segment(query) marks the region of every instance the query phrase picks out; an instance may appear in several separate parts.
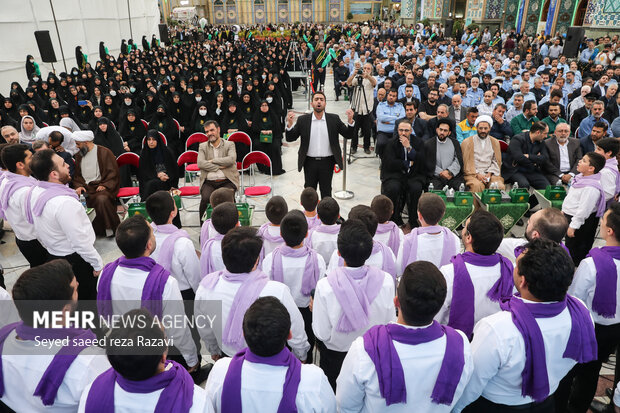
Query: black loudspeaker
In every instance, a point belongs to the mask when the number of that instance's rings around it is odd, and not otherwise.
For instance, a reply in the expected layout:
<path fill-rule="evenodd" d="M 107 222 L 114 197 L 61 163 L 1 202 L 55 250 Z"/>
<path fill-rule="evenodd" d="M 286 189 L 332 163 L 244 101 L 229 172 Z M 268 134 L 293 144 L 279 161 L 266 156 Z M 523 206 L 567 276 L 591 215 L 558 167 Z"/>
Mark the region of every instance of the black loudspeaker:
<path fill-rule="evenodd" d="M 579 50 L 579 46 L 585 34 L 585 29 L 582 27 L 573 26 L 568 28 L 566 36 L 566 39 L 563 50 L 563 54 L 568 58 L 572 58 L 577 57 Z"/>
<path fill-rule="evenodd" d="M 57 60 L 51 40 L 50 35 L 48 29 L 43 31 L 35 31 L 34 33 L 38 47 L 41 58 L 43 62 L 52 63 L 58 62 Z"/>
<path fill-rule="evenodd" d="M 166 45 L 170 44 L 169 43 L 169 36 L 168 29 L 166 24 L 159 24 L 159 26 L 160 42 L 165 44 Z"/>
<path fill-rule="evenodd" d="M 445 30 L 444 37 L 452 37 L 453 27 L 453 19 L 446 19 L 444 25 Z"/>

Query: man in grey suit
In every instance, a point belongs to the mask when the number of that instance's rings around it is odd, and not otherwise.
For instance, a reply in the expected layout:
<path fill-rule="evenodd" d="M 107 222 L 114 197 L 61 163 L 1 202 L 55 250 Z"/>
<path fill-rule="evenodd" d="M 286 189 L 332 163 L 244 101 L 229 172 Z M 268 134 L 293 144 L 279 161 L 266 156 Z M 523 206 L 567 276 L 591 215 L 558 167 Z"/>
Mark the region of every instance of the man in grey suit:
<path fill-rule="evenodd" d="M 462 105 L 462 98 L 460 94 L 452 96 L 452 104 L 449 109 L 448 117 L 456 124 L 457 124 L 466 118 L 468 107 Z"/>
<path fill-rule="evenodd" d="M 565 186 L 569 182 L 571 178 L 577 174 L 577 166 L 579 161 L 582 157 L 582 152 L 579 139 L 569 138 L 570 132 L 570 126 L 566 123 L 562 123 L 557 126 L 555 130 L 555 136 L 549 139 L 544 142 L 548 149 L 549 157 L 545 170 L 545 174 L 550 183 L 554 184 L 560 179 Z"/>

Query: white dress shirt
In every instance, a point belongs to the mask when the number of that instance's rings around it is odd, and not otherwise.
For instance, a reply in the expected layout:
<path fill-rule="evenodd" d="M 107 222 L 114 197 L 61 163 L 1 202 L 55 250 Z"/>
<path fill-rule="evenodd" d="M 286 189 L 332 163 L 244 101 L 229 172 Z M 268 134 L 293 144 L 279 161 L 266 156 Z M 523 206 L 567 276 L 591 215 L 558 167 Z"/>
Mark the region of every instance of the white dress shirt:
<path fill-rule="evenodd" d="M 317 285 L 314 297 L 312 327 L 316 338 L 322 341 L 328 349 L 340 352 L 347 352 L 352 343 L 356 338 L 361 336 L 371 327 L 378 324 L 383 324 L 397 320 L 393 300 L 395 293 L 395 287 L 393 277 L 384 272 L 384 281 L 380 291 L 369 307 L 368 324 L 360 329 L 348 333 L 337 331 L 336 327 L 343 311 L 341 306 L 327 278 L 320 279 Z M 348 267 L 344 267 L 344 271 L 349 271 Z M 361 279 L 353 281 L 360 283 Z"/>
<path fill-rule="evenodd" d="M 515 247 L 524 246 L 528 242 L 526 239 L 518 238 L 504 238 L 501 243 L 496 252 L 509 259 L 514 265 L 516 262 L 516 258 L 514 252 Z"/>
<path fill-rule="evenodd" d="M 380 242 L 384 244 L 389 246 L 390 232 L 380 234 L 378 233 L 377 232 L 373 238 L 374 241 Z M 402 247 L 405 235 L 399 228 L 398 235 L 399 243 L 398 241 L 399 248 Z M 395 257 L 398 252 L 398 248 L 395 252 L 394 250 Z"/>
<path fill-rule="evenodd" d="M 576 188 L 572 185 L 569 189 L 562 205 L 562 212 L 573 217 L 572 218 L 569 227 L 576 230 L 580 228 L 588 217 L 597 210 L 597 206 L 600 195 L 599 190 L 593 187 Z"/>
<path fill-rule="evenodd" d="M 315 231 L 312 232 L 312 236 L 306 239 L 309 240 L 305 243 L 309 246 L 308 247 L 312 248 L 318 252 L 323 258 L 327 265 L 329 265 L 329 262 L 334 251 L 337 250 L 337 240 L 338 234 L 332 234 L 321 232 Z M 322 227 L 325 224 L 321 224 Z"/>
<path fill-rule="evenodd" d="M 558 142 L 559 153 L 560 157 L 560 166 L 559 168 L 561 172 L 569 172 L 571 169 L 569 156 L 568 151 L 568 142 L 567 142 L 563 145 L 562 145 Z"/>
<path fill-rule="evenodd" d="M 306 296 L 301 293 L 302 282 L 307 256 L 301 257 L 290 257 L 282 256 L 283 278 L 283 283 L 288 287 L 297 307 L 302 308 L 308 307 L 310 302 L 310 296 Z M 273 253 L 269 253 L 262 262 L 262 270 L 273 280 L 272 271 Z M 322 256 L 317 253 L 317 258 L 319 270 L 319 278 L 322 278 L 326 272 L 326 265 Z"/>
<path fill-rule="evenodd" d="M 441 261 L 443 250 L 443 232 L 435 234 L 426 233 L 418 235 L 417 254 L 416 256 L 418 261 L 423 260 L 431 262 L 439 268 Z M 409 251 L 404 251 L 404 241 L 400 247 L 398 252 L 396 266 L 398 275 L 402 275 L 402 269 L 407 266 L 410 262 L 405 262 L 409 256 Z M 452 232 L 449 233 L 455 246 L 456 253 L 461 253 L 461 243 L 459 238 Z M 404 237 L 406 238 L 413 235 L 408 234 Z"/>
<path fill-rule="evenodd" d="M 113 275 L 110 288 L 112 303 L 113 314 L 120 315 L 134 309 L 140 308 L 143 288 L 149 273 L 143 270 L 118 266 Z M 198 363 L 197 352 L 189 327 L 181 325 L 175 321 L 164 326 L 167 337 L 173 340 L 174 345 L 179 351 L 189 366 L 193 366 Z M 175 317 L 185 316 L 185 308 L 178 284 L 174 277 L 170 276 L 166 282 L 162 296 L 162 319 L 175 320 Z"/>
<path fill-rule="evenodd" d="M 605 318 L 592 309 L 592 305 L 596 284 L 596 277 L 597 273 L 593 258 L 589 257 L 582 260 L 574 275 L 573 280 L 569 288 L 568 293 L 584 302 L 589 310 L 595 323 L 602 325 L 610 325 L 620 323 L 620 299 L 616 299 L 616 315 L 612 318 Z M 617 275 L 617 279 L 620 278 L 620 260 L 614 259 Z M 616 297 L 620 297 L 620 282 L 616 282 Z"/>
<path fill-rule="evenodd" d="M 76 199 L 69 196 L 57 196 L 47 202 L 40 216 L 33 215 L 37 237 L 41 243 L 51 255 L 62 257 L 77 253 L 97 271 L 103 269 L 103 262 L 98 252 L 94 247 L 95 235 L 92 225 L 81 203 Z M 32 191 L 31 206 L 35 205 L 38 198 L 44 189 L 36 186 Z"/>
<path fill-rule="evenodd" d="M 223 261 L 222 254 L 221 246 L 222 240 L 214 240 L 210 250 L 210 255 L 204 246 L 201 253 L 200 262 L 200 268 L 206 268 L 206 262 L 210 261 L 214 271 L 220 271 L 225 270 L 225 266 Z M 200 274 L 201 279 L 208 274 Z"/>
<path fill-rule="evenodd" d="M 308 342 L 303 319 L 287 286 L 282 283 L 274 281 L 268 281 L 258 297 L 266 297 L 271 296 L 277 298 L 287 309 L 290 315 L 292 336 L 288 343 L 295 355 L 301 360 L 305 360 L 310 346 Z M 195 314 L 210 314 L 208 300 L 216 300 L 221 301 L 222 310 L 221 327 L 223 331 L 229 317 L 233 301 L 241 283 L 234 283 L 220 278 L 213 290 L 209 290 L 200 284 L 195 299 Z M 220 354 L 233 355 L 238 351 L 222 343 L 221 335 L 216 335 L 214 329 L 207 325 L 198 326 L 198 331 L 210 354 Z"/>
<path fill-rule="evenodd" d="M 283 393 L 283 386 L 287 370 L 287 366 L 274 366 L 258 363 L 254 363 L 244 360 L 241 370 L 241 403 L 243 407 L 243 413 L 259 412 L 263 413 L 272 412 L 277 412 Z M 336 413 L 337 409 L 334 393 L 324 373 L 319 367 L 312 364 L 301 364 L 301 377 L 296 398 L 296 406 L 299 413 Z M 222 408 L 222 391 L 225 378 L 232 359 L 227 357 L 217 361 L 209 375 L 205 388 L 216 412 L 220 412 Z"/>
<path fill-rule="evenodd" d="M 201 280 L 200 273 L 200 263 L 192 241 L 184 237 L 176 239 L 173 248 L 172 260 L 170 273 L 177 281 L 179 289 L 182 291 L 192 289 L 195 293 Z M 156 242 L 156 248 L 150 257 L 159 263 L 158 259 L 161 252 L 161 247 L 170 234 L 168 234 L 158 231 L 154 231 Z"/>
<path fill-rule="evenodd" d="M 330 146 L 325 111 L 321 119 L 317 119 L 314 112 L 311 114 L 312 119 L 311 124 L 310 139 L 307 154 L 310 157 L 328 157 L 334 155 Z"/>
<path fill-rule="evenodd" d="M 24 200 L 26 195 L 29 190 L 29 187 L 23 187 L 13 192 L 12 196 L 8 199 L 8 207 L 6 211 L 4 211 L 6 219 L 10 224 L 16 238 L 22 241 L 30 241 L 36 239 L 36 233 L 34 225 L 29 223 L 26 219 L 24 213 L 25 209 L 24 204 Z M 3 179 L 0 185 L 0 195 L 4 192 L 7 184 L 11 178 Z M 33 179 L 33 184 L 37 182 Z"/>
<path fill-rule="evenodd" d="M 492 402 L 514 406 L 532 403 L 533 398 L 522 396 L 522 374 L 525 363 L 525 350 L 523 337 L 512 320 L 510 311 L 502 311 L 478 321 L 474 329 L 474 337 L 471 344 L 474 364 L 474 372 L 461 398 L 454 409 L 457 413 L 481 396 Z M 555 317 L 535 319 L 542 333 L 546 355 L 546 365 L 549 382 L 550 396 L 555 392 L 560 382 L 576 363 L 573 359 L 562 357 L 570 334 L 572 322 L 567 308 Z"/>
<path fill-rule="evenodd" d="M 382 250 L 380 250 L 373 254 L 365 261 L 364 265 L 372 266 L 382 270 L 383 271 L 389 273 L 388 268 L 384 268 L 384 258 Z M 340 256 L 338 255 L 338 251 L 334 251 L 331 257 L 329 262 L 328 271 L 334 270 L 339 267 L 343 267 L 344 262 L 341 264 L 340 260 Z M 390 255 L 394 263 L 396 263 L 396 258 L 389 247 L 386 248 Z M 397 274 L 390 274 L 395 280 Z"/>
<path fill-rule="evenodd" d="M 487 294 L 488 292 L 501 276 L 501 262 L 491 267 L 476 266 L 469 263 L 465 263 L 468 272 L 474 288 L 474 324 L 483 318 L 501 311 L 499 303 L 490 300 Z M 439 323 L 447 325 L 449 321 L 452 297 L 454 293 L 459 293 L 454 291 L 454 265 L 451 263 L 441 267 L 441 271 L 446 281 L 447 287 L 447 294 L 444 303 L 435 318 Z"/>
<path fill-rule="evenodd" d="M 339 376 L 337 380 L 337 400 L 341 413 L 365 412 L 402 412 L 449 413 L 462 394 L 473 371 L 473 363 L 471 354 L 470 343 L 463 333 L 457 330 L 463 339 L 464 356 L 465 364 L 451 405 L 436 404 L 430 399 L 445 355 L 446 341 L 445 335 L 435 340 L 415 345 L 411 345 L 393 341 L 395 349 L 402 364 L 407 394 L 407 402 L 386 406 L 386 401 L 381 395 L 375 366 L 364 347 L 364 340 L 362 336 L 355 340 L 346 356 Z M 417 329 L 411 326 L 402 326 L 411 329 Z"/>
<path fill-rule="evenodd" d="M 42 128 L 37 132 L 36 136 L 36 140 L 43 140 L 48 142 L 49 136 L 52 132 L 57 131 L 61 132 L 63 136 L 63 141 L 61 145 L 64 149 L 72 155 L 75 155 L 79 150 L 75 142 L 72 132 L 62 126 L 53 125 L 46 127 Z"/>
<path fill-rule="evenodd" d="M 265 230 L 272 236 L 280 238 L 280 242 L 272 242 L 266 239 L 263 239 L 263 246 L 264 254 L 266 255 L 270 253 L 277 247 L 285 244 L 283 240 L 280 235 L 280 226 L 272 225 L 268 223 Z"/>
<path fill-rule="evenodd" d="M 149 393 L 132 393 L 128 392 L 115 383 L 114 390 L 114 413 L 150 413 L 154 412 L 160 396 L 164 389 L 160 389 Z M 193 400 L 189 413 L 213 413 L 214 411 L 210 401 L 205 390 L 199 386 L 194 385 Z M 82 395 L 79 406 L 78 413 L 84 413 L 87 399 L 92 383 L 90 383 Z"/>
<path fill-rule="evenodd" d="M 616 176 L 613 171 L 612 171 L 607 168 L 604 168 L 600 170 L 601 175 L 600 182 L 603 189 L 605 193 L 605 200 L 608 201 L 613 198 L 616 194 Z"/>
<path fill-rule="evenodd" d="M 45 346 L 38 345 L 35 340 L 17 340 L 15 329 L 9 335 L 4 344 L 2 359 L 2 369 L 5 391 L 1 399 L 8 407 L 17 412 L 25 412 L 34 413 L 38 412 L 69 413 L 74 413 L 78 406 L 80 398 L 85 387 L 99 375 L 111 367 L 103 349 L 96 347 L 85 348 L 72 363 L 65 375 L 52 406 L 44 406 L 40 397 L 33 395 L 41 378 L 51 362 L 55 354 L 60 350 L 61 346 L 56 346 L 51 349 Z"/>

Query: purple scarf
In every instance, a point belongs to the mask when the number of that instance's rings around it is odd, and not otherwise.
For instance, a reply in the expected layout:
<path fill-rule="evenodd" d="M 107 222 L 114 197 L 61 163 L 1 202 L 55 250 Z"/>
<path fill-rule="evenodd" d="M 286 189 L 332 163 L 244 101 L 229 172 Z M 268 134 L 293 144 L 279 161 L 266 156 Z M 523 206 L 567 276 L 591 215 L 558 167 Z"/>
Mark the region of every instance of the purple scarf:
<path fill-rule="evenodd" d="M 111 285 L 114 274 L 118 266 L 129 268 L 138 269 L 149 273 L 145 281 L 142 292 L 141 301 L 142 307 L 150 311 L 153 315 L 161 318 L 162 314 L 162 305 L 164 288 L 170 273 L 157 263 L 151 257 L 142 257 L 131 259 L 121 257 L 116 260 L 106 265 L 101 273 L 98 286 L 97 299 L 97 306 L 100 316 L 108 318 L 113 314 L 111 291 Z"/>
<path fill-rule="evenodd" d="M 511 297 L 514 285 L 513 276 L 513 264 L 506 258 L 497 253 L 490 255 L 483 255 L 470 252 L 466 252 L 462 254 L 458 254 L 451 259 L 454 269 L 453 292 L 449 315 L 449 326 L 461 330 L 471 339 L 475 320 L 474 316 L 475 310 L 475 292 L 471 277 L 465 264 L 468 263 L 475 266 L 482 267 L 492 267 L 499 263 L 500 265 L 500 276 L 495 283 L 487 293 L 487 297 L 492 301 L 497 302 Z"/>
<path fill-rule="evenodd" d="M 522 245 L 514 248 L 515 261 L 525 250 L 525 247 L 526 246 Z M 571 257 L 570 252 L 564 243 L 560 242 L 559 245 L 565 250 L 569 257 Z"/>
<path fill-rule="evenodd" d="M 262 225 L 257 232 L 257 235 L 264 239 L 262 240 L 268 241 L 275 244 L 284 243 L 284 241 L 280 234 L 274 235 L 272 235 L 268 228 L 272 226 L 269 222 Z"/>
<path fill-rule="evenodd" d="M 10 333 L 14 330 L 21 339 L 28 340 L 33 340 L 37 337 L 44 339 L 62 339 L 69 338 L 69 346 L 63 346 L 53 358 L 41 378 L 37 386 L 33 395 L 41 397 L 42 403 L 46 406 L 53 405 L 59 388 L 62 384 L 65 376 L 68 370 L 80 352 L 89 346 L 81 345 L 73 345 L 73 338 L 83 343 L 83 340 L 92 340 L 96 337 L 90 330 L 86 330 L 73 328 L 60 328 L 56 329 L 44 328 L 35 328 L 26 325 L 21 322 L 17 322 L 4 326 L 0 331 L 0 355 L 2 352 L 4 343 Z M 0 397 L 4 395 L 4 379 L 2 375 L 2 359 L 0 356 Z"/>
<path fill-rule="evenodd" d="M 230 312 L 223 331 L 223 343 L 237 351 L 241 350 L 245 345 L 242 329 L 243 318 L 250 305 L 254 303 L 269 280 L 267 275 L 258 269 L 248 273 L 231 273 L 227 271 L 222 271 L 209 274 L 201 281 L 201 285 L 209 290 L 213 290 L 221 278 L 229 282 L 240 284 L 240 285 L 233 299 Z"/>
<path fill-rule="evenodd" d="M 222 403 L 222 413 L 235 413 L 242 412 L 241 390 L 242 372 L 242 367 L 245 360 L 254 363 L 266 364 L 273 366 L 286 366 L 287 370 L 283 387 L 283 394 L 278 407 L 277 413 L 297 413 L 296 398 L 301 376 L 301 362 L 285 347 L 283 350 L 273 356 L 267 357 L 262 357 L 254 354 L 247 348 L 240 351 L 232 358 L 223 384 L 221 397 Z"/>
<path fill-rule="evenodd" d="M 400 272 L 402 274 L 407 265 L 417 260 L 418 248 L 418 236 L 422 234 L 442 232 L 443 236 L 442 256 L 438 268 L 449 263 L 451 257 L 457 254 L 452 237 L 450 237 L 451 231 L 446 227 L 435 225 L 437 226 L 421 227 L 414 228 L 405 238 L 403 249 L 404 256 L 408 258 L 403 260 Z"/>
<path fill-rule="evenodd" d="M 336 268 L 328 273 L 327 279 L 342 309 L 342 313 L 336 327 L 336 331 L 347 333 L 358 330 L 368 325 L 370 306 L 380 291 L 384 281 L 384 273 L 379 269 L 365 265 L 360 267 L 356 267 Z"/>
<path fill-rule="evenodd" d="M 65 185 L 61 184 L 44 181 L 37 181 L 36 185 L 31 187 L 26 196 L 24 208 L 27 221 L 32 224 L 34 223 L 33 217 L 41 215 L 46 204 L 50 200 L 58 196 L 69 196 L 79 200 L 77 193 L 72 189 Z M 32 205 L 32 194 L 35 187 L 40 187 L 46 189 L 40 195 L 34 205 Z"/>
<path fill-rule="evenodd" d="M 306 216 L 306 220 L 308 225 L 308 230 L 311 230 L 316 227 L 320 225 L 321 223 L 320 218 L 319 220 L 318 215 L 316 215 L 313 217 Z"/>
<path fill-rule="evenodd" d="M 387 244 L 392 250 L 395 255 L 397 255 L 399 247 L 400 239 L 400 234 L 401 230 L 393 221 L 389 221 L 385 223 L 379 223 L 375 234 L 383 234 L 389 232 L 390 234 Z"/>
<path fill-rule="evenodd" d="M 209 235 L 212 231 L 216 231 L 211 223 L 211 219 L 207 219 L 203 224 L 201 228 L 200 238 L 201 250 L 203 250 L 206 243 L 209 239 Z"/>
<path fill-rule="evenodd" d="M 616 298 L 618 272 L 615 264 L 614 259 L 620 259 L 620 247 L 616 246 L 604 246 L 604 247 L 591 249 L 588 256 L 593 258 L 596 270 L 596 282 L 592 305 L 592 309 L 601 316 L 605 318 L 613 318 L 616 314 L 617 296 Z"/>
<path fill-rule="evenodd" d="M 596 216 L 601 218 L 604 214 L 606 207 L 605 194 L 600 182 L 601 175 L 600 172 L 592 175 L 586 176 L 579 174 L 574 177 L 574 181 L 572 185 L 573 188 L 579 188 L 592 187 L 598 189 L 600 194 L 597 204 Z"/>
<path fill-rule="evenodd" d="M 225 236 L 214 230 L 215 234 L 212 238 L 208 239 L 204 244 L 201 255 L 200 260 L 200 265 L 202 277 L 205 277 L 206 275 L 216 271 L 212 257 L 211 253 L 213 246 L 217 241 L 221 241 Z"/>
<path fill-rule="evenodd" d="M 5 172 L 2 180 L 7 180 L 2 193 L 0 196 L 0 214 L 4 219 L 7 208 L 9 207 L 9 201 L 12 197 L 15 192 L 20 189 L 26 187 L 30 187 L 36 185 L 37 183 L 36 179 L 9 172 Z"/>
<path fill-rule="evenodd" d="M 320 277 L 318 258 L 318 252 L 305 246 L 295 249 L 285 245 L 276 247 L 272 254 L 272 265 L 271 272 L 273 281 L 284 283 L 284 270 L 282 262 L 282 257 L 300 258 L 306 256 L 305 266 L 302 279 L 301 293 L 305 296 L 310 296 L 312 289 L 314 289 Z"/>
<path fill-rule="evenodd" d="M 435 321 L 429 327 L 418 329 L 409 329 L 398 324 L 379 325 L 371 327 L 363 336 L 365 350 L 375 365 L 381 394 L 386 401 L 386 407 L 395 403 L 407 403 L 407 393 L 403 367 L 393 342 L 397 341 L 404 344 L 415 345 L 436 340 L 446 334 L 446 348 L 441 366 L 431 396 L 432 401 L 437 404 L 451 405 L 463 371 L 465 362 L 462 336 L 455 330 L 450 327 L 443 326 Z"/>
<path fill-rule="evenodd" d="M 379 241 L 373 240 L 373 248 L 371 254 L 371 256 L 381 252 L 383 261 L 382 262 L 381 269 L 389 274 L 396 280 L 396 264 L 391 254 L 389 247 Z M 344 265 L 344 259 L 339 255 L 338 262 L 338 266 L 343 267 Z"/>
<path fill-rule="evenodd" d="M 165 234 L 169 234 L 161 245 L 158 262 L 164 269 L 170 272 L 173 257 L 174 247 L 177 240 L 181 238 L 191 239 L 185 230 L 177 228 L 177 227 L 171 224 L 161 225 L 157 225 L 151 222 L 151 227 L 156 231 Z"/>
<path fill-rule="evenodd" d="M 620 191 L 620 173 L 618 169 L 618 164 L 617 159 L 614 157 L 606 160 L 605 168 L 612 171 L 614 174 L 616 178 L 615 183 L 616 185 L 615 190 L 615 194 L 618 194 Z"/>
<path fill-rule="evenodd" d="M 338 234 L 340 230 L 340 225 L 336 224 L 332 225 L 326 225 L 321 223 L 321 224 L 312 229 L 308 235 L 307 240 L 305 243 L 308 247 L 312 248 L 312 237 L 315 232 L 330 234 Z"/>
<path fill-rule="evenodd" d="M 100 375 L 94 380 L 86 400 L 85 413 L 105 413 L 114 412 L 114 388 L 117 383 L 125 392 L 142 394 L 151 393 L 163 389 L 159 396 L 154 413 L 189 413 L 193 403 L 194 384 L 191 375 L 178 363 L 168 360 L 172 367 L 145 380 L 137 381 L 126 379 L 111 368 Z"/>
<path fill-rule="evenodd" d="M 551 303 L 527 303 L 514 296 L 501 303 L 502 310 L 511 312 L 513 322 L 523 337 L 525 348 L 525 364 L 522 374 L 522 396 L 531 398 L 538 402 L 546 399 L 549 395 L 549 386 L 543 335 L 537 323 L 535 318 L 548 318 L 557 316 L 567 307 L 571 318 L 571 330 L 563 357 L 572 359 L 579 363 L 585 363 L 597 359 L 597 345 L 592 321 L 588 310 L 580 301 L 567 294 L 563 301 Z"/>

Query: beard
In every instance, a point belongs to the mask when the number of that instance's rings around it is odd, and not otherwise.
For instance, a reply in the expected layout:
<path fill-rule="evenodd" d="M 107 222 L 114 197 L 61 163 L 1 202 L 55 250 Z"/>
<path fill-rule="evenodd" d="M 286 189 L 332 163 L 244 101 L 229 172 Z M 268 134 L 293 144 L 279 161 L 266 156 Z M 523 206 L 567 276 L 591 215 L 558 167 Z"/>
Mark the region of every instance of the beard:
<path fill-rule="evenodd" d="M 483 140 L 487 138 L 489 134 L 488 132 L 482 133 L 483 132 L 478 132 L 478 137 Z"/>
<path fill-rule="evenodd" d="M 70 175 L 70 174 L 66 173 L 68 174 L 61 174 L 59 177 L 59 181 L 63 184 L 68 184 L 72 179 Z"/>

